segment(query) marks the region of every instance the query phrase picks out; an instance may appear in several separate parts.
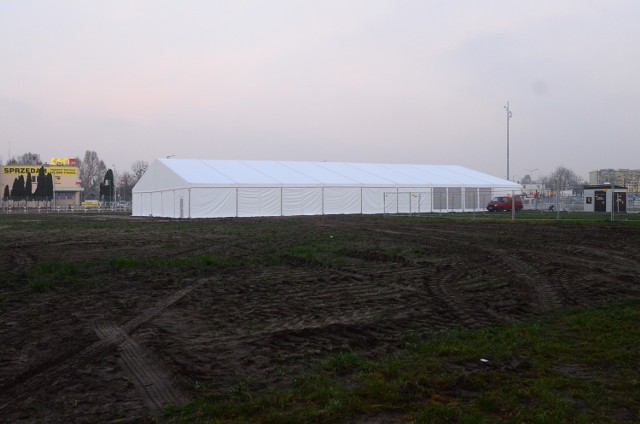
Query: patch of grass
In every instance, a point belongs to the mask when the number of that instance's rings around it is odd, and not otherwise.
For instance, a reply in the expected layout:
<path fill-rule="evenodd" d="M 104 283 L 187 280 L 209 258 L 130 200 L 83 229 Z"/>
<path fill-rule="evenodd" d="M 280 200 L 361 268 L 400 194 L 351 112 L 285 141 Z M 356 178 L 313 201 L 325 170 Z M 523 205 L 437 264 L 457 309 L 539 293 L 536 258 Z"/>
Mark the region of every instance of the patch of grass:
<path fill-rule="evenodd" d="M 28 273 L 29 277 L 29 286 L 32 291 L 37 293 L 41 293 L 50 291 L 57 287 L 68 286 L 75 284 L 78 280 L 78 266 L 72 263 L 61 263 L 52 261 L 43 263 L 35 267 Z"/>
<path fill-rule="evenodd" d="M 139 266 L 140 265 L 140 261 L 139 260 L 135 258 L 125 257 L 116 257 L 118 258 L 113 258 L 110 262 L 110 266 L 113 267 L 120 269 L 125 268 L 134 268 Z"/>
<path fill-rule="evenodd" d="M 461 422 L 466 423 L 520 422 L 543 423 L 570 422 L 635 422 L 640 412 L 640 376 L 636 370 L 640 358 L 640 300 L 605 307 L 576 309 L 545 318 L 505 324 L 491 328 L 452 331 L 426 339 L 415 334 L 407 336 L 407 349 L 394 357 L 372 362 L 350 352 L 332 354 L 320 365 L 298 376 L 290 386 L 259 391 L 242 384 L 227 392 L 198 399 L 185 406 L 166 411 L 171 422 L 258 422 L 281 423 L 306 422 L 355 422 L 358 417 L 395 416 L 402 417 L 402 422 L 429 423 Z"/>
<path fill-rule="evenodd" d="M 40 293 L 51 291 L 55 288 L 55 282 L 49 279 L 37 277 L 30 281 L 30 288 L 33 292 Z"/>
<path fill-rule="evenodd" d="M 371 364 L 363 357 L 352 352 L 340 352 L 335 354 L 327 359 L 323 366 L 324 370 L 338 376 L 342 376 L 351 375 L 355 373 L 368 372 L 371 368 Z"/>
<path fill-rule="evenodd" d="M 192 275 L 200 275 L 218 269 L 227 269 L 236 268 L 244 265 L 244 261 L 240 259 L 228 256 L 222 257 L 218 257 L 210 255 L 199 255 L 197 256 L 182 258 L 158 258 L 150 260 L 144 262 L 142 265 L 154 267 L 164 267 L 174 269 Z"/>
<path fill-rule="evenodd" d="M 276 263 L 288 262 L 286 258 L 294 258 L 305 262 L 310 265 L 314 265 L 325 266 L 329 265 L 334 266 L 343 266 L 348 262 L 346 257 L 348 250 L 347 245 L 336 237 L 330 236 L 320 239 L 308 239 L 304 245 L 295 246 L 277 253 L 277 258 Z"/>

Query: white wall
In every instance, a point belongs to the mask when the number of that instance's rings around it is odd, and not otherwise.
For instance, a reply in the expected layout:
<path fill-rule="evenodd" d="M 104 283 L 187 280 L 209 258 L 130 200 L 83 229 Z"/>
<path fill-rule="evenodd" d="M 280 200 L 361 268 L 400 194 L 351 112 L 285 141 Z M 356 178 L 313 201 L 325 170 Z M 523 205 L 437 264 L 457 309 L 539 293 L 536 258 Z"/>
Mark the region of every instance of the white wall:
<path fill-rule="evenodd" d="M 282 215 L 286 216 L 305 215 L 318 215 L 322 214 L 323 208 L 322 202 L 323 196 L 323 190 L 319 187 L 314 187 L 310 188 L 306 187 L 284 187 L 282 190 Z"/>
<path fill-rule="evenodd" d="M 218 217 L 235 217 L 237 213 L 236 194 L 236 189 L 232 187 L 222 187 L 220 188 L 194 188 L 190 189 L 187 198 L 183 201 L 189 205 L 185 207 L 185 217 L 197 218 Z"/>

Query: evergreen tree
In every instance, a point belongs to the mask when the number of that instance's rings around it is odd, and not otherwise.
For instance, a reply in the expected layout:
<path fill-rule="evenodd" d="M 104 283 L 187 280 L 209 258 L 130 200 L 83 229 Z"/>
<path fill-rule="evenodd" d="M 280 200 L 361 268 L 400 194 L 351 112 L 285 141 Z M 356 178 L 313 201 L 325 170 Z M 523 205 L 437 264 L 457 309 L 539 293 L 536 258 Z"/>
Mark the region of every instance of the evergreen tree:
<path fill-rule="evenodd" d="M 45 197 L 50 200 L 53 199 L 53 177 L 51 173 L 50 173 L 46 175 L 45 188 Z"/>
<path fill-rule="evenodd" d="M 25 180 L 23 175 L 19 175 L 18 179 L 19 191 L 19 196 L 25 197 Z"/>
<path fill-rule="evenodd" d="M 9 187 L 8 185 L 5 185 L 3 197 L 3 200 L 8 200 L 10 196 L 10 192 Z"/>
<path fill-rule="evenodd" d="M 105 175 L 104 180 L 103 186 L 104 196 L 105 200 L 110 202 L 114 201 L 114 175 L 112 170 L 108 169 Z"/>
<path fill-rule="evenodd" d="M 44 197 L 45 193 L 46 179 L 44 166 L 41 166 L 40 170 L 39 168 L 37 179 L 36 178 L 37 186 L 34 195 L 36 197 Z"/>
<path fill-rule="evenodd" d="M 25 186 L 25 192 L 24 194 L 27 198 L 27 200 L 30 200 L 33 194 L 32 189 L 31 173 L 27 173 L 26 181 Z"/>
<path fill-rule="evenodd" d="M 24 196 L 25 190 L 25 185 L 24 176 L 20 175 L 18 178 L 14 179 L 13 187 L 11 192 L 11 196 L 17 199 L 23 196 Z"/>
<path fill-rule="evenodd" d="M 18 178 L 15 178 L 13 183 L 12 186 L 11 193 L 10 193 L 12 198 L 15 198 L 20 195 L 20 192 Z"/>

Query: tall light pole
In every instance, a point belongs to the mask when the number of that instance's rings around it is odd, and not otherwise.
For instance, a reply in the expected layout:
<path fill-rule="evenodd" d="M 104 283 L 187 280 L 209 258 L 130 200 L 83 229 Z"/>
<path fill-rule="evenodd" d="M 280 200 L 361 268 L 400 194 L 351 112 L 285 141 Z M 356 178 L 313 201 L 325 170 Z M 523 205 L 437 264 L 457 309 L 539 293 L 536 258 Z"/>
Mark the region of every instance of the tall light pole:
<path fill-rule="evenodd" d="M 506 106 L 504 106 L 507 114 L 507 180 L 511 179 L 510 178 L 509 163 L 509 126 L 510 118 L 512 117 L 512 113 L 510 110 L 509 106 L 509 102 L 508 101 Z"/>

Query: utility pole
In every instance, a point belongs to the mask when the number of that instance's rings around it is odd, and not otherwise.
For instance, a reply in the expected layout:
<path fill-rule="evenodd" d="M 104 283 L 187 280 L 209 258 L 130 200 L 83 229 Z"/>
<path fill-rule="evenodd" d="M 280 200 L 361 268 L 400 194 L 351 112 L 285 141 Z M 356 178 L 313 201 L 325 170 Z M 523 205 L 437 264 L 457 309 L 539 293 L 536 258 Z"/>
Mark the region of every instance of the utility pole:
<path fill-rule="evenodd" d="M 510 180 L 509 159 L 509 128 L 510 118 L 512 117 L 512 113 L 510 110 L 509 106 L 509 102 L 507 102 L 507 105 L 503 107 L 506 109 L 507 117 L 507 180 Z"/>

